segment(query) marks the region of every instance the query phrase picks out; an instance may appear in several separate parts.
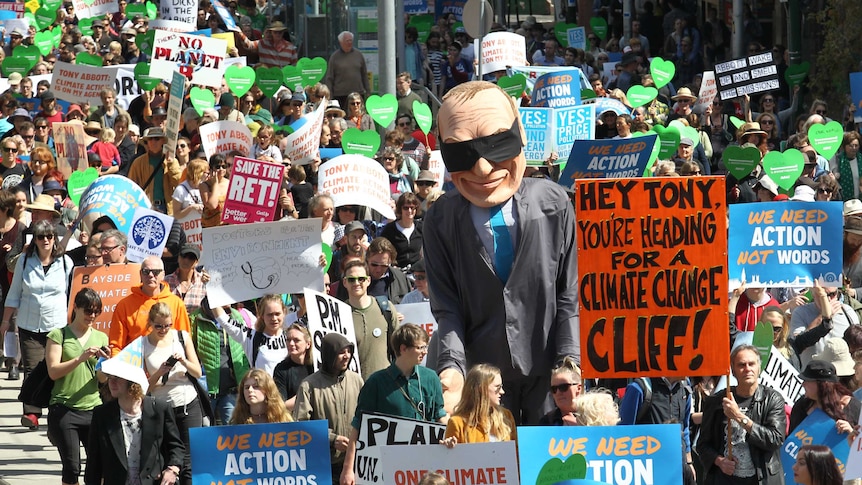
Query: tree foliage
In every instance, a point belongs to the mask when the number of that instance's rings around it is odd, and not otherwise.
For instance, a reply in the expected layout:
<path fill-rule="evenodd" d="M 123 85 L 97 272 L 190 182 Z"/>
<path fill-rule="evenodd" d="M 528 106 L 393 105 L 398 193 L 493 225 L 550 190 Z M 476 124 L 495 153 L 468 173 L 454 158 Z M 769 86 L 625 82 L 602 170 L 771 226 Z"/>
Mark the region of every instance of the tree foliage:
<path fill-rule="evenodd" d="M 816 21 L 820 24 L 822 36 L 822 47 L 818 53 L 810 75 L 810 88 L 815 96 L 826 101 L 830 105 L 830 117 L 841 116 L 841 110 L 849 103 L 849 73 L 862 70 L 862 7 L 862 0 L 825 0 L 825 8 L 814 14 Z"/>

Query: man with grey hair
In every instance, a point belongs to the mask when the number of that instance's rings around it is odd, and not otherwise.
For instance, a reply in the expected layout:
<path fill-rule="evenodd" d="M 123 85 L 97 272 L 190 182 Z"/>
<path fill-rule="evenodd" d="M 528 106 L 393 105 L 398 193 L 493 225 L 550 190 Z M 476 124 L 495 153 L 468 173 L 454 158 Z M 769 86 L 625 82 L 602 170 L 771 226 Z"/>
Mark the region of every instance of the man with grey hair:
<path fill-rule="evenodd" d="M 365 59 L 361 52 L 353 48 L 354 36 L 350 31 L 343 31 L 338 36 L 339 48 L 332 54 L 327 65 L 327 71 L 323 82 L 328 86 L 334 99 L 338 101 L 340 106 L 347 106 L 346 97 L 353 92 L 357 92 L 365 98 L 370 93 L 370 89 Z"/>
<path fill-rule="evenodd" d="M 103 260 L 103 264 L 118 264 L 126 262 L 127 242 L 127 236 L 117 229 L 110 229 L 103 232 L 99 243 L 99 247 Z"/>
<path fill-rule="evenodd" d="M 330 137 L 330 141 L 327 147 L 330 148 L 342 148 L 342 136 L 344 132 L 348 127 L 346 120 L 340 117 L 329 119 Z"/>

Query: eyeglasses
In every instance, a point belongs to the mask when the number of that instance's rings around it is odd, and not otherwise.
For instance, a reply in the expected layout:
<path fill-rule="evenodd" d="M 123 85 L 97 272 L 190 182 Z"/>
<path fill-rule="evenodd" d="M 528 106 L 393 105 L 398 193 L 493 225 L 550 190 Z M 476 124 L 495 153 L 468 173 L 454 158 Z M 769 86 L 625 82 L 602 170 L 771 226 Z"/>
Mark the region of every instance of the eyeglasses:
<path fill-rule="evenodd" d="M 346 281 L 351 284 L 362 283 L 366 282 L 369 278 L 367 276 L 364 276 L 360 277 L 345 277 Z"/>
<path fill-rule="evenodd" d="M 361 102 L 359 101 L 353 101 L 355 102 L 351 102 L 348 104 L 355 106 L 360 106 L 361 104 Z"/>
<path fill-rule="evenodd" d="M 166 330 L 171 328 L 172 326 L 172 324 L 155 325 L 154 323 L 153 327 L 157 330 Z"/>
<path fill-rule="evenodd" d="M 141 269 L 141 273 L 144 275 L 158 276 L 159 275 L 165 270 L 162 269 Z"/>
<path fill-rule="evenodd" d="M 35 125 L 35 128 L 38 129 L 46 129 L 48 128 L 47 125 Z"/>
<path fill-rule="evenodd" d="M 55 236 L 52 234 L 43 234 L 41 235 L 37 235 L 36 238 L 41 241 L 49 240 L 49 241 L 54 239 Z"/>
<path fill-rule="evenodd" d="M 10 153 L 16 153 L 18 152 L 18 148 L 4 147 L 2 148 L 3 152 Z"/>
<path fill-rule="evenodd" d="M 773 333 L 776 334 L 780 333 L 783 329 L 783 327 L 779 326 L 777 327 L 773 327 Z"/>
<path fill-rule="evenodd" d="M 383 267 L 387 268 L 391 265 L 390 264 L 378 263 L 369 262 L 369 265 L 373 267 L 378 267 L 383 268 Z"/>
<path fill-rule="evenodd" d="M 837 296 L 838 292 L 837 290 L 832 292 L 827 292 L 826 295 L 829 298 L 833 298 Z"/>
<path fill-rule="evenodd" d="M 383 160 L 389 160 L 393 161 L 397 159 L 393 156 L 385 156 L 387 157 L 382 157 Z"/>
<path fill-rule="evenodd" d="M 304 103 L 302 102 L 292 102 L 291 105 L 293 107 L 299 107 L 303 106 Z"/>
<path fill-rule="evenodd" d="M 833 190 L 825 188 L 818 188 L 817 191 L 818 193 L 825 194 L 832 194 L 833 192 Z"/>
<path fill-rule="evenodd" d="M 773 103 L 774 101 L 773 99 L 769 98 L 767 99 L 763 99 L 762 102 L 765 103 Z"/>
<path fill-rule="evenodd" d="M 774 121 L 765 119 L 760 122 L 762 126 L 763 125 L 774 125 Z"/>
<path fill-rule="evenodd" d="M 581 384 L 573 383 L 562 383 L 564 384 L 552 385 L 550 386 L 550 390 L 552 394 L 556 394 L 558 392 L 566 392 L 572 387 L 580 388 Z"/>
<path fill-rule="evenodd" d="M 33 139 L 34 137 L 34 135 L 21 135 L 23 139 L 28 140 Z"/>
<path fill-rule="evenodd" d="M 427 280 L 427 276 L 426 275 L 414 274 L 414 279 L 417 281 L 423 281 Z"/>
<path fill-rule="evenodd" d="M 231 166 L 231 164 L 219 164 L 213 167 L 215 170 L 226 169 L 230 168 Z"/>
<path fill-rule="evenodd" d="M 178 144 L 177 147 L 180 148 L 188 148 L 188 145 L 184 143 L 182 144 Z"/>
<path fill-rule="evenodd" d="M 117 248 L 121 246 L 119 245 L 117 245 L 113 247 L 100 247 L 99 249 L 102 254 L 106 254 L 111 252 Z"/>

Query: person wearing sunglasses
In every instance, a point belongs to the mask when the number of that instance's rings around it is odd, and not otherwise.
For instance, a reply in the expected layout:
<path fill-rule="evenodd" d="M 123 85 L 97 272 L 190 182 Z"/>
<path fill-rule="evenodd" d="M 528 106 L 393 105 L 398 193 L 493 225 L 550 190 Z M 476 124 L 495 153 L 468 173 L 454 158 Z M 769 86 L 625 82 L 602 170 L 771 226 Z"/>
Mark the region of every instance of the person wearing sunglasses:
<path fill-rule="evenodd" d="M 375 128 L 374 122 L 370 115 L 366 112 L 363 97 L 359 92 L 352 92 L 346 96 L 347 114 L 345 120 L 349 128 L 358 128 L 363 131 Z"/>
<path fill-rule="evenodd" d="M 58 244 L 56 227 L 51 220 L 38 220 L 31 227 L 32 240 L 16 263 L 9 294 L 6 298 L 0 333 L 4 335 L 9 330 L 11 321 L 15 318 L 21 354 L 21 363 L 26 377 L 45 356 L 46 338 L 51 330 L 64 327 L 67 322 L 68 283 L 73 267 L 71 259 L 63 254 Z M 43 409 L 24 403 L 21 424 L 30 429 L 37 429 Z M 36 203 L 46 203 L 45 199 L 37 199 Z M 53 207 L 53 199 L 49 201 Z"/>
<path fill-rule="evenodd" d="M 807 366 L 814 356 L 823 352 L 829 338 L 842 338 L 845 332 L 850 326 L 859 324 L 859 316 L 848 303 L 848 297 L 845 291 L 836 287 L 821 287 L 815 280 L 815 285 L 811 288 L 812 302 L 795 308 L 791 313 L 790 330 L 790 340 L 801 361 L 801 366 Z M 848 229 L 862 233 L 862 224 L 858 219 L 854 221 L 845 221 L 845 233 Z"/>
<path fill-rule="evenodd" d="M 575 361 L 570 358 L 564 358 L 561 364 L 551 370 L 550 387 L 550 392 L 555 404 L 555 409 L 544 415 L 539 421 L 539 425 L 548 426 L 571 426 L 579 424 L 575 416 L 577 411 L 576 400 L 583 388 L 583 384 L 580 369 Z"/>
<path fill-rule="evenodd" d="M 568 196 L 559 185 L 546 180 L 523 177 L 526 162 L 523 150 L 526 139 L 514 102 L 499 86 L 481 81 L 462 84 L 451 91 L 441 107 L 438 118 L 442 158 L 459 193 L 438 199 L 424 218 L 424 256 L 430 284 L 435 289 L 430 302 L 437 318 L 441 336 L 438 368 L 447 390 L 447 405 L 456 404 L 468 362 L 488 362 L 500 368 L 507 391 L 502 403 L 513 413 L 516 423 L 535 423 L 553 407 L 547 391 L 552 367 L 567 356 L 579 359 L 580 350 L 576 312 L 577 293 L 576 244 L 573 231 L 574 211 Z M 537 265 L 526 261 L 556 261 L 550 265 Z M 471 302 L 461 301 L 469 293 Z"/>
<path fill-rule="evenodd" d="M 132 287 L 128 296 L 122 299 L 116 306 L 112 317 L 109 334 L 112 356 L 116 356 L 122 349 L 137 338 L 145 334 L 148 327 L 148 312 L 157 303 L 166 303 L 169 307 L 174 330 L 189 332 L 190 326 L 190 320 L 183 300 L 171 292 L 169 285 L 164 282 L 165 275 L 164 264 L 161 258 L 154 256 L 149 256 L 142 262 L 140 271 L 141 285 Z M 116 248 L 107 247 L 109 230 L 102 239 L 102 257 L 111 252 Z"/>

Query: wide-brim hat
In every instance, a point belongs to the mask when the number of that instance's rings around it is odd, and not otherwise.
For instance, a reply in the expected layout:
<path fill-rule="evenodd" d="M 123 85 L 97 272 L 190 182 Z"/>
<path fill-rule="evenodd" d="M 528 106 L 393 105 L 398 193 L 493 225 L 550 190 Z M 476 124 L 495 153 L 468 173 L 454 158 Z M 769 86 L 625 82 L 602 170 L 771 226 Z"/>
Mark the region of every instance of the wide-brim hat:
<path fill-rule="evenodd" d="M 53 197 L 47 194 L 41 194 L 34 198 L 33 202 L 25 205 L 25 208 L 29 210 L 38 210 L 52 212 L 57 215 L 60 215 L 60 212 L 56 210 L 55 205 L 55 201 Z"/>
<path fill-rule="evenodd" d="M 857 215 L 862 214 L 862 202 L 858 199 L 850 199 L 845 201 L 843 207 L 843 215 L 846 216 Z"/>
<path fill-rule="evenodd" d="M 340 106 L 340 102 L 336 100 L 332 100 L 328 102 L 325 112 L 324 114 L 337 113 L 339 117 L 345 117 L 346 113 Z"/>
<path fill-rule="evenodd" d="M 265 30 L 279 31 L 283 31 L 288 29 L 287 28 L 281 21 L 275 21 L 270 24 Z"/>
<path fill-rule="evenodd" d="M 98 121 L 92 120 L 86 123 L 84 127 L 84 131 L 88 133 L 91 131 L 98 133 L 101 132 L 102 128 L 101 124 Z"/>
<path fill-rule="evenodd" d="M 65 187 L 60 182 L 53 179 L 50 179 L 43 182 L 42 187 L 42 193 L 49 195 L 48 192 L 53 191 L 59 191 L 64 199 L 65 199 L 68 193 Z"/>
<path fill-rule="evenodd" d="M 149 384 L 146 375 L 141 367 L 135 366 L 125 361 L 115 357 L 102 362 L 101 368 L 101 372 L 108 375 L 124 379 L 130 382 L 139 384 L 142 388 L 144 394 L 147 393 Z"/>
<path fill-rule="evenodd" d="M 259 109 L 256 113 L 247 115 L 246 118 L 259 123 L 264 124 L 271 125 L 274 121 L 271 112 L 265 109 Z"/>
<path fill-rule="evenodd" d="M 685 99 L 696 100 L 697 98 L 688 87 L 683 87 L 678 90 L 676 95 L 671 98 L 673 101 L 677 101 L 681 99 Z"/>
<path fill-rule="evenodd" d="M 789 199 L 793 201 L 814 202 L 815 200 L 815 193 L 814 189 L 806 185 L 802 184 L 796 187 L 793 196 Z"/>
<path fill-rule="evenodd" d="M 855 362 L 850 353 L 848 343 L 842 338 L 833 337 L 827 340 L 823 351 L 811 357 L 816 360 L 829 362 L 834 366 L 837 376 L 842 377 L 851 376 L 855 375 Z"/>
<path fill-rule="evenodd" d="M 771 179 L 769 176 L 764 174 L 758 180 L 757 186 L 759 186 L 768 191 L 774 196 L 778 196 L 779 192 L 777 184 L 773 181 Z"/>
<path fill-rule="evenodd" d="M 166 137 L 165 133 L 163 129 L 159 127 L 152 127 L 146 129 L 143 134 L 142 138 L 146 139 L 149 138 L 164 138 Z"/>
<path fill-rule="evenodd" d="M 82 116 L 84 116 L 84 113 L 82 109 L 79 105 L 75 104 L 70 104 L 68 110 L 66 114 L 67 117 L 73 114 L 73 113 L 77 113 L 81 115 Z"/>
<path fill-rule="evenodd" d="M 768 134 L 764 131 L 763 131 L 759 122 L 746 122 L 741 125 L 738 132 L 741 132 L 740 140 L 744 140 L 748 136 L 754 134 L 758 134 L 766 136 Z"/>
<path fill-rule="evenodd" d="M 834 382 L 838 382 L 838 377 L 835 367 L 832 363 L 827 361 L 814 359 L 810 361 L 802 373 L 798 374 L 803 381 Z"/>

